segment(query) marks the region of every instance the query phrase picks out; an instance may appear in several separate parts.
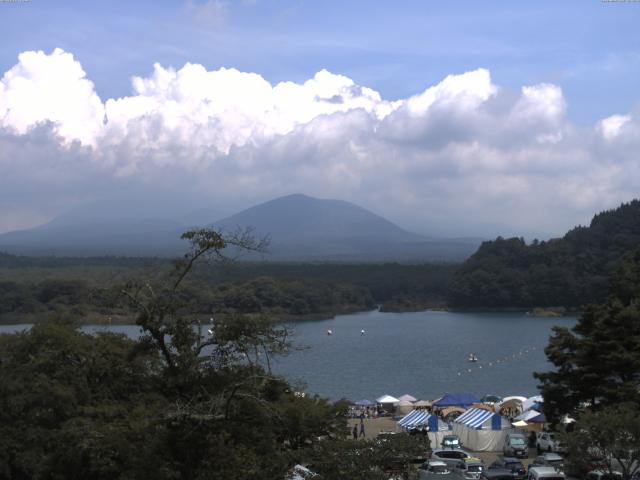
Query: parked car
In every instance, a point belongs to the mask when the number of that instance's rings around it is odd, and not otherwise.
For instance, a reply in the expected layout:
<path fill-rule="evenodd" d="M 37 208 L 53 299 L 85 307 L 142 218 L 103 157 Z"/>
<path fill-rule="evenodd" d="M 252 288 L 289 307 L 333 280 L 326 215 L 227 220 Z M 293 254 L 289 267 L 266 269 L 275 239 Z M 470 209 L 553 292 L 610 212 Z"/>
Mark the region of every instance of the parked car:
<path fill-rule="evenodd" d="M 527 438 L 522 434 L 507 434 L 505 438 L 505 442 L 503 448 L 503 452 L 505 456 L 513 456 L 523 458 L 528 458 L 528 447 Z"/>
<path fill-rule="evenodd" d="M 553 452 L 546 452 L 540 455 L 539 455 L 531 462 L 530 467 L 539 466 L 550 466 L 555 468 L 560 471 L 562 471 L 564 466 L 564 458 L 558 454 Z"/>
<path fill-rule="evenodd" d="M 426 471 L 434 474 L 441 475 L 452 473 L 452 469 L 448 464 L 441 460 L 435 459 L 431 459 L 426 461 L 420 466 L 420 470 Z"/>
<path fill-rule="evenodd" d="M 526 478 L 527 474 L 525 467 L 519 459 L 505 456 L 506 457 L 500 457 L 489 466 L 489 469 L 493 470 L 498 469 L 505 470 L 511 472 L 511 477 L 512 479 L 522 480 Z"/>
<path fill-rule="evenodd" d="M 566 480 L 564 473 L 557 471 L 554 467 L 548 466 L 538 466 L 530 468 L 527 476 L 527 480 Z"/>
<path fill-rule="evenodd" d="M 444 448 L 461 448 L 463 444 L 461 444 L 458 436 L 456 435 L 445 435 L 441 443 L 441 447 Z"/>
<path fill-rule="evenodd" d="M 449 449 L 439 448 L 432 451 L 431 458 L 435 460 L 441 460 L 451 467 L 455 466 L 459 460 L 463 460 L 467 458 L 471 458 L 472 455 L 461 449 Z"/>
<path fill-rule="evenodd" d="M 513 476 L 512 471 L 498 468 L 493 469 L 484 469 L 480 477 L 480 480 L 513 480 Z"/>
<path fill-rule="evenodd" d="M 471 457 L 463 460 L 459 460 L 453 468 L 457 472 L 462 475 L 465 479 L 470 480 L 478 480 L 484 470 L 484 465 L 482 461 L 478 458 Z"/>
<path fill-rule="evenodd" d="M 552 432 L 538 432 L 536 438 L 536 447 L 539 453 L 544 451 L 551 452 L 559 452 L 563 453 L 567 451 L 566 447 L 560 441 L 555 438 L 555 434 Z"/>
<path fill-rule="evenodd" d="M 456 473 L 437 474 L 435 473 L 420 469 L 418 472 L 418 479 L 421 480 L 460 480 L 460 476 Z"/>
<path fill-rule="evenodd" d="M 623 477 L 621 472 L 615 471 L 610 473 L 605 471 L 599 470 L 592 470 L 585 475 L 585 480 L 622 480 Z"/>

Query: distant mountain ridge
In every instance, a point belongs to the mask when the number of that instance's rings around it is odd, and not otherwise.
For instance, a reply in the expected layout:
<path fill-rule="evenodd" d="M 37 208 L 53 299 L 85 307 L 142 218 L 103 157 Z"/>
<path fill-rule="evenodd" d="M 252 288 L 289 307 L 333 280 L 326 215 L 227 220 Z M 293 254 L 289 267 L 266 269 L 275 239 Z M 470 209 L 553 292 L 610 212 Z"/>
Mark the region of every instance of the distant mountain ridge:
<path fill-rule="evenodd" d="M 610 277 L 620 263 L 622 258 L 640 246 L 640 200 L 633 200 L 618 207 L 595 215 L 588 227 L 580 226 L 571 230 L 561 238 L 543 242 L 534 242 L 528 245 L 520 238 L 498 239 L 484 243 L 461 267 L 454 276 L 449 286 L 449 304 L 455 307 L 468 308 L 490 308 L 519 307 L 524 308 L 560 306 L 578 308 L 587 303 L 601 303 L 606 297 L 609 290 Z"/>
<path fill-rule="evenodd" d="M 270 236 L 271 242 L 268 255 L 247 258 L 280 261 L 337 261 L 341 262 L 362 261 L 461 261 L 470 255 L 480 242 L 480 239 L 431 239 L 405 230 L 390 221 L 359 206 L 345 201 L 320 199 L 300 194 L 293 194 L 256 205 L 209 225 L 229 231 L 238 228 L 252 228 L 257 236 Z M 47 255 L 98 255 L 173 256 L 183 252 L 186 244 L 178 238 L 189 227 L 178 222 L 159 218 L 106 218 L 102 221 L 99 208 L 95 216 L 85 211 L 75 223 L 72 215 L 66 215 L 45 225 L 31 229 L 0 235 L 0 249 L 11 253 Z"/>

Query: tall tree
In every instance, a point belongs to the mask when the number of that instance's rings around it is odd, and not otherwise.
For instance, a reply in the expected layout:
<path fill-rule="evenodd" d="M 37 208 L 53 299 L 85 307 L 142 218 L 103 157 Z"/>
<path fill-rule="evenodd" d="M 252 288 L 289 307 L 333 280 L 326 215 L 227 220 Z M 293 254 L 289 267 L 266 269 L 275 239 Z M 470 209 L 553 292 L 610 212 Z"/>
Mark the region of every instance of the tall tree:
<path fill-rule="evenodd" d="M 593 411 L 627 402 L 640 410 L 640 249 L 626 257 L 612 282 L 612 293 L 604 304 L 588 306 L 575 327 L 571 329 L 556 327 L 545 352 L 555 367 L 554 371 L 533 374 L 540 380 L 540 389 L 545 399 L 544 408 L 548 418 L 557 421 L 563 414 L 578 415 L 586 408 Z"/>
<path fill-rule="evenodd" d="M 567 465 L 568 471 L 579 474 L 596 467 L 610 474 L 616 471 L 620 472 L 624 480 L 629 480 L 640 471 L 640 417 L 637 406 L 621 405 L 603 410 L 585 413 L 578 421 L 571 432 L 562 434 L 562 439 L 568 447 Z"/>

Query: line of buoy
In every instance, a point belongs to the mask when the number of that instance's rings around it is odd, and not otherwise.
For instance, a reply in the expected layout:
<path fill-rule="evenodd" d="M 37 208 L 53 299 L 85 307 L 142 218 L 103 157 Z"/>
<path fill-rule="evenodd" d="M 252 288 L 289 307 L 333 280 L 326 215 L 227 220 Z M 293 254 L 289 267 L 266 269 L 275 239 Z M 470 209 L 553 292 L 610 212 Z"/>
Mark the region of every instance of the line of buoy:
<path fill-rule="evenodd" d="M 331 329 L 327 329 L 326 334 L 328 336 L 329 336 L 333 335 L 333 331 Z M 365 336 L 366 332 L 363 328 L 360 333 L 361 333 L 361 336 Z"/>
<path fill-rule="evenodd" d="M 492 367 L 494 363 L 496 364 L 505 363 L 511 359 L 521 358 L 522 356 L 527 354 L 536 350 L 536 346 L 532 346 L 532 347 L 522 350 L 516 353 L 512 353 L 511 356 L 507 355 L 502 359 L 499 358 L 494 361 L 484 365 L 484 366 L 488 367 Z M 465 373 L 472 373 L 474 369 L 469 367 L 466 372 L 462 371 L 462 372 L 457 372 L 457 376 L 461 376 L 463 372 Z M 483 365 L 481 364 L 477 364 L 477 369 L 482 369 Z"/>

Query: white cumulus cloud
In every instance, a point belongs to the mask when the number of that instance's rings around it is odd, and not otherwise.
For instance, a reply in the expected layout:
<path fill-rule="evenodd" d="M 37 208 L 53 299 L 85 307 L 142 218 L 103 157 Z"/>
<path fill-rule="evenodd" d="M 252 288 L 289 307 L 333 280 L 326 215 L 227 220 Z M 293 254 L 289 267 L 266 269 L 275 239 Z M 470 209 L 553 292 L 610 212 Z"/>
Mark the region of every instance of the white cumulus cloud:
<path fill-rule="evenodd" d="M 225 68 L 210 70 L 199 64 L 187 64 L 178 69 L 155 64 L 149 76 L 132 78 L 132 95 L 101 100 L 80 64 L 71 54 L 56 48 L 52 53 L 24 52 L 0 80 L 0 202 L 10 207 L 0 218 L 0 231 L 52 216 L 88 199 L 98 199 L 116 191 L 144 191 L 164 199 L 183 196 L 186 189 L 191 197 L 233 208 L 297 191 L 319 196 L 349 199 L 429 234 L 478 233 L 477 224 L 503 225 L 514 231 L 560 232 L 596 212 L 636 196 L 640 173 L 634 154 L 640 144 L 640 129 L 635 114 L 613 115 L 590 127 L 575 126 L 566 117 L 567 104 L 560 86 L 546 83 L 524 86 L 516 93 L 497 86 L 488 70 L 482 68 L 452 75 L 408 98 L 392 100 L 346 76 L 322 70 L 304 82 L 271 83 L 258 74 Z"/>

